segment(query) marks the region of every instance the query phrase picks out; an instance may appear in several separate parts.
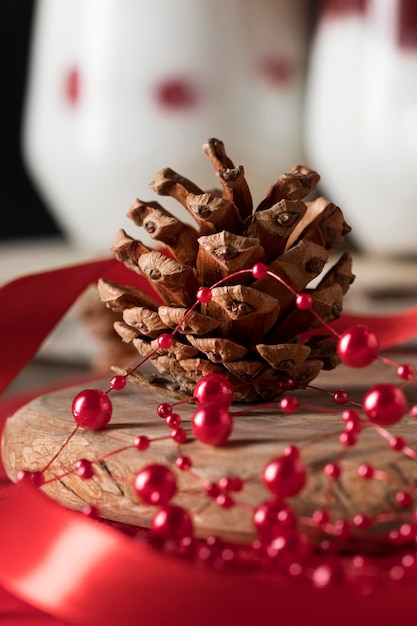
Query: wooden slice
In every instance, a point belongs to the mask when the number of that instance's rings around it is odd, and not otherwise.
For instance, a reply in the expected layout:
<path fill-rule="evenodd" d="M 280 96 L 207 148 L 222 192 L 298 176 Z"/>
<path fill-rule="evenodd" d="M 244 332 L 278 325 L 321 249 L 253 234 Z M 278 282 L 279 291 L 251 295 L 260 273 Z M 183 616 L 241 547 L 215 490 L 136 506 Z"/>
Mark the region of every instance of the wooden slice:
<path fill-rule="evenodd" d="M 192 435 L 191 422 L 194 404 L 183 404 L 174 408 L 182 417 L 182 425 L 190 434 L 188 442 L 179 446 L 169 437 L 170 431 L 155 410 L 160 402 L 172 403 L 176 398 L 172 392 L 129 384 L 124 391 L 111 393 L 114 410 L 113 417 L 107 428 L 96 432 L 79 429 L 45 472 L 45 479 L 58 478 L 42 487 L 43 491 L 66 507 L 80 511 L 87 504 L 96 505 L 104 518 L 148 528 L 157 509 L 142 502 L 133 489 L 133 477 L 147 464 L 158 463 L 170 466 L 178 478 L 178 491 L 172 502 L 191 511 L 197 535 L 201 537 L 215 534 L 227 539 L 251 541 L 255 536 L 252 518 L 253 507 L 273 497 L 261 481 L 262 472 L 268 462 L 281 454 L 288 443 L 301 447 L 301 458 L 308 470 L 308 481 L 301 494 L 289 500 L 299 514 L 310 515 L 318 508 L 328 507 L 334 518 L 351 518 L 358 513 L 373 515 L 386 511 L 400 510 L 395 503 L 395 494 L 412 486 L 417 479 L 417 462 L 402 453 L 391 450 L 387 441 L 371 427 L 365 427 L 353 447 L 341 447 L 339 436 L 343 429 L 340 406 L 336 415 L 325 412 L 336 408 L 330 396 L 315 390 L 300 390 L 296 392 L 300 402 L 322 406 L 323 411 L 301 410 L 292 415 L 283 414 L 278 407 L 256 410 L 254 406 L 236 404 L 230 409 L 235 413 L 233 433 L 228 442 L 220 447 L 211 447 L 196 440 Z M 9 477 L 14 481 L 19 470 L 43 470 L 65 441 L 75 426 L 71 413 L 72 398 L 82 389 L 78 387 L 59 391 L 39 397 L 16 412 L 6 423 L 2 443 L 2 457 Z M 342 387 L 349 391 L 351 398 L 360 401 L 368 387 L 378 382 L 395 382 L 395 371 L 381 362 L 365 371 L 354 371 L 341 366 L 334 372 L 323 372 L 314 384 L 332 390 Z M 231 494 L 239 505 L 224 509 L 213 499 L 207 497 L 205 487 L 224 477 L 240 477 L 245 481 L 244 490 Z M 410 448 L 417 449 L 417 423 L 414 417 L 406 417 L 390 432 L 405 438 Z M 363 463 L 370 463 L 377 469 L 388 473 L 389 480 L 366 480 L 358 476 L 357 467 Z M 72 471 L 77 460 L 83 458 L 90 460 L 101 459 L 94 464 L 95 476 L 85 481 Z M 343 472 L 338 480 L 330 479 L 323 470 L 329 462 L 339 462 Z M 132 445 L 137 435 L 145 435 L 154 441 L 146 451 L 139 451 Z M 175 462 L 179 454 L 192 458 L 192 471 L 179 471 Z M 409 385 L 410 403 L 416 403 L 416 385 Z M 108 388 L 108 381 L 102 381 L 93 386 L 104 390 Z M 115 454 L 110 453 L 126 446 L 131 447 Z"/>

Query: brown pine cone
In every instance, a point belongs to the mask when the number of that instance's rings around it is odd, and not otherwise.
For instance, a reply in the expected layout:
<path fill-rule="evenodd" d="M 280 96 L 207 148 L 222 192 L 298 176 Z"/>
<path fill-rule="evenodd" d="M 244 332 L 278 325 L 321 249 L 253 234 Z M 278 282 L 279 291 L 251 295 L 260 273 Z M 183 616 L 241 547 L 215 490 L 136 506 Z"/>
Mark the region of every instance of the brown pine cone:
<path fill-rule="evenodd" d="M 162 305 L 135 288 L 100 280 L 98 286 L 100 298 L 108 308 L 121 314 L 123 320 L 115 322 L 115 328 L 122 341 L 134 346 L 142 357 L 154 352 L 150 358 L 158 373 L 153 382 L 191 394 L 200 377 L 212 372 L 224 374 L 234 384 L 236 400 L 251 401 L 274 398 L 282 393 L 281 383 L 291 377 L 300 388 L 312 381 L 322 369 L 331 369 L 338 364 L 335 340 L 324 326 L 321 338 L 313 337 L 301 344 L 300 335 L 321 325 L 310 310 L 300 310 L 295 305 L 295 296 L 284 284 L 269 276 L 256 280 L 250 272 L 235 277 L 212 289 L 211 302 L 198 305 L 179 328 L 170 349 L 158 349 L 157 336 L 172 332 L 196 300 L 196 293 L 201 286 L 209 287 L 239 270 L 250 269 L 257 263 L 264 263 L 298 293 L 306 291 L 312 296 L 314 309 L 328 323 L 340 316 L 344 296 L 353 280 L 351 256 L 346 252 L 323 276 L 323 271 L 334 248 L 340 245 L 350 230 L 339 207 L 322 197 L 309 201 L 305 200 L 316 187 L 320 177 L 316 172 L 301 166 L 294 166 L 289 173 L 281 174 L 257 207 L 253 208 L 252 199 L 242 166 L 235 167 L 220 140 L 210 139 L 202 146 L 215 169 L 222 190 L 206 192 L 181 175 L 168 168 L 159 171 L 150 186 L 157 194 L 174 197 L 195 219 L 195 228 L 185 223 L 167 211 L 157 202 L 136 200 L 127 214 L 135 225 L 143 228 L 156 243 L 155 249 L 149 248 L 122 230 L 118 232 L 112 249 L 116 258 L 135 272 L 146 276 L 163 301 Z M 132 374 L 132 379 L 140 381 L 141 375 Z"/>

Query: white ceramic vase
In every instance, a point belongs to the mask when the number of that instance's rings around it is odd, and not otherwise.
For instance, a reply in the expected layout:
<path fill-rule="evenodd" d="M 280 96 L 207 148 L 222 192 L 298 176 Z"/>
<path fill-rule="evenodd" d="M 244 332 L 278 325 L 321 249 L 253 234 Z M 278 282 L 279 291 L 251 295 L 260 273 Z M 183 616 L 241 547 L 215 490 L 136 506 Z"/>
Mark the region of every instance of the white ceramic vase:
<path fill-rule="evenodd" d="M 256 202 L 260 201 L 267 188 L 281 172 L 303 160 L 302 116 L 307 20 L 304 0 L 256 0 L 100 0 L 37 0 L 23 129 L 23 149 L 28 170 L 72 245 L 93 253 L 108 252 L 118 228 L 122 227 L 136 235 L 125 215 L 135 196 L 145 200 L 156 200 L 148 185 L 158 170 L 167 165 L 206 189 L 213 188 L 217 182 L 208 159 L 202 151 L 202 144 L 209 137 L 221 138 L 236 165 L 243 164 Z M 167 198 L 160 201 L 168 209 L 190 221 L 184 210 Z"/>
<path fill-rule="evenodd" d="M 323 5 L 310 54 L 306 93 L 305 141 L 309 164 L 321 173 L 323 188 L 327 196 L 340 205 L 353 229 L 353 234 L 362 252 L 376 255 L 403 256 L 417 256 L 417 3 L 413 0 L 327 0 Z"/>

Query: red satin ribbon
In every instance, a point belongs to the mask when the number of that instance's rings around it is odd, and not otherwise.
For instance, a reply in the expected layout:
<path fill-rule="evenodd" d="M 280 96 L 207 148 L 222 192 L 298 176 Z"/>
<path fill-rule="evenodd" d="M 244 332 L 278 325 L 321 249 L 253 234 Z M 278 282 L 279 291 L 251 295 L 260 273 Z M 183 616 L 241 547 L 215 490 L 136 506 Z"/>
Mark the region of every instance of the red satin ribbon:
<path fill-rule="evenodd" d="M 61 507 L 28 484 L 18 484 L 0 504 L 0 580 L 6 588 L 35 606 L 77 626 L 190 626 L 271 625 L 284 624 L 318 626 L 370 625 L 391 626 L 401 617 L 402 623 L 415 623 L 415 586 L 404 584 L 365 597 L 341 586 L 320 591 L 303 584 L 280 580 L 271 574 L 224 573 L 196 566 L 156 551 L 143 542 L 130 539 L 118 532 Z"/>
<path fill-rule="evenodd" d="M 36 353 L 41 345 L 72 305 L 88 286 L 97 282 L 100 277 L 123 284 L 130 284 L 138 287 L 160 302 L 160 298 L 146 279 L 126 269 L 124 265 L 113 258 L 106 258 L 21 277 L 6 284 L 0 290 L 0 309 L 1 315 L 0 336 L 0 394 L 4 391 L 22 369 Z"/>
<path fill-rule="evenodd" d="M 29 485 L 7 486 L 0 504 L 0 583 L 8 590 L 34 607 L 30 624 L 54 625 L 67 623 L 82 626 L 171 626 L 179 623 L 183 626 L 220 626 L 232 623 L 251 626 L 257 623 L 329 626 L 368 625 L 370 620 L 379 626 L 392 626 L 400 615 L 403 622 L 415 620 L 415 588 L 405 584 L 364 597 L 344 588 L 320 591 L 262 574 L 226 574 L 203 569 L 162 554 L 109 528 L 63 508 Z M 0 331 L 0 390 L 4 390 L 36 352 L 42 342 L 85 288 L 101 276 L 132 285 L 132 275 L 144 290 L 152 291 L 146 281 L 124 270 L 122 265 L 111 258 L 19 278 L 0 289 L 0 310 L 3 316 Z M 379 337 L 382 348 L 394 346 L 417 336 L 417 307 L 385 317 L 345 315 L 334 325 L 339 332 L 353 324 L 363 323 L 373 328 Z M 46 612 L 44 622 L 37 608 Z M 7 409 L 11 413 L 17 406 L 13 404 Z M 13 623 L 9 613 L 7 625 Z M 57 622 L 47 614 L 64 621 Z"/>

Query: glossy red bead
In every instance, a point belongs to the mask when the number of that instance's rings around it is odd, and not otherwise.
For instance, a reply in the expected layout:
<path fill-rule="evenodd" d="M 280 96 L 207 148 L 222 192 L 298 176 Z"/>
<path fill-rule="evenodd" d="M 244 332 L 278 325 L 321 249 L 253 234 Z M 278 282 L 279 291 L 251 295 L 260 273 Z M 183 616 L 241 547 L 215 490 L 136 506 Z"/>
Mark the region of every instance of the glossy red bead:
<path fill-rule="evenodd" d="M 157 512 L 153 519 L 151 526 L 151 531 L 153 538 L 165 542 L 169 541 L 180 542 L 185 538 L 193 536 L 193 525 L 192 520 L 188 512 L 184 509 L 175 505 L 165 505 Z"/>
<path fill-rule="evenodd" d="M 358 467 L 357 472 L 360 477 L 365 479 L 369 479 L 373 478 L 375 471 L 373 467 L 369 464 L 362 464 Z"/>
<path fill-rule="evenodd" d="M 183 471 L 187 471 L 191 469 L 192 465 L 192 461 L 190 457 L 186 456 L 178 456 L 176 460 L 176 465 L 179 469 Z"/>
<path fill-rule="evenodd" d="M 347 409 L 343 411 L 342 415 L 342 419 L 346 422 L 352 422 L 359 423 L 361 422 L 361 418 L 360 414 L 357 410 L 353 409 Z"/>
<path fill-rule="evenodd" d="M 308 310 L 312 308 L 313 306 L 313 299 L 311 295 L 306 293 L 301 293 L 296 296 L 296 305 L 298 309 L 303 310 Z"/>
<path fill-rule="evenodd" d="M 329 478 L 333 479 L 337 479 L 340 477 L 341 473 L 341 466 L 336 463 L 327 463 L 324 468 L 324 472 Z"/>
<path fill-rule="evenodd" d="M 216 501 L 217 505 L 222 508 L 227 509 L 232 508 L 235 504 L 235 503 L 232 497 L 228 494 L 221 493 L 217 496 Z"/>
<path fill-rule="evenodd" d="M 283 455 L 287 457 L 291 457 L 292 459 L 296 459 L 300 457 L 300 448 L 297 446 L 293 445 L 289 445 L 284 448 Z"/>
<path fill-rule="evenodd" d="M 205 489 L 206 491 L 207 496 L 210 498 L 216 499 L 221 492 L 221 490 L 218 484 L 213 482 L 208 484 Z"/>
<path fill-rule="evenodd" d="M 394 436 L 390 437 L 389 442 L 390 448 L 396 451 L 402 451 L 404 448 L 406 444 L 404 438 L 400 436 Z"/>
<path fill-rule="evenodd" d="M 180 427 L 177 427 L 172 430 L 170 434 L 171 434 L 171 438 L 177 443 L 184 443 L 186 442 L 188 437 L 187 433 L 184 428 Z"/>
<path fill-rule="evenodd" d="M 224 444 L 228 439 L 232 433 L 233 425 L 232 415 L 225 406 L 213 402 L 211 403 L 202 405 L 196 410 L 192 416 L 192 429 L 196 438 L 207 445 L 218 446 Z"/>
<path fill-rule="evenodd" d="M 126 386 L 126 377 L 121 375 L 116 375 L 111 378 L 110 383 L 111 388 L 118 391 L 123 390 Z"/>
<path fill-rule="evenodd" d="M 179 414 L 175 413 L 172 413 L 166 417 L 165 421 L 167 426 L 171 428 L 176 428 L 180 426 L 181 424 L 181 418 Z"/>
<path fill-rule="evenodd" d="M 164 349 L 169 349 L 173 346 L 174 339 L 172 334 L 163 333 L 158 337 L 157 341 L 159 348 Z"/>
<path fill-rule="evenodd" d="M 339 338 L 337 344 L 337 353 L 342 362 L 350 367 L 357 368 L 366 367 L 372 363 L 378 355 L 379 346 L 379 342 L 377 337 L 373 331 L 367 327 L 362 325 L 356 325 L 346 330 Z"/>
<path fill-rule="evenodd" d="M 346 432 L 358 434 L 362 431 L 362 424 L 360 420 L 358 421 L 354 419 L 350 419 L 345 422 L 345 430 Z"/>
<path fill-rule="evenodd" d="M 337 584 L 341 584 L 344 578 L 344 575 L 342 567 L 335 559 L 326 563 L 318 566 L 312 571 L 311 578 L 314 587 L 321 589 L 327 589 L 332 587 Z"/>
<path fill-rule="evenodd" d="M 99 509 L 96 506 L 92 505 L 87 505 L 83 507 L 82 512 L 83 515 L 92 519 L 99 519 L 100 515 Z"/>
<path fill-rule="evenodd" d="M 171 405 L 167 403 L 160 403 L 157 408 L 157 412 L 158 416 L 164 419 L 173 412 L 173 409 Z"/>
<path fill-rule="evenodd" d="M 202 303 L 208 303 L 211 301 L 212 297 L 212 290 L 206 287 L 202 287 L 198 289 L 196 296 L 197 300 Z"/>
<path fill-rule="evenodd" d="M 330 516 L 327 510 L 322 509 L 318 509 L 313 512 L 312 518 L 315 523 L 319 526 L 323 526 L 329 523 L 330 517 Z"/>
<path fill-rule="evenodd" d="M 256 263 L 252 268 L 252 274 L 254 278 L 258 280 L 262 279 L 266 277 L 268 272 L 268 268 L 265 264 L 261 263 Z"/>
<path fill-rule="evenodd" d="M 338 519 L 333 522 L 332 534 L 336 537 L 343 539 L 348 539 L 351 535 L 351 525 L 349 521 L 345 519 Z"/>
<path fill-rule="evenodd" d="M 307 537 L 302 533 L 296 530 L 286 530 L 273 539 L 267 549 L 269 555 L 277 568 L 287 572 L 292 563 L 302 563 L 306 561 L 311 551 L 311 545 Z"/>
<path fill-rule="evenodd" d="M 361 530 L 365 530 L 369 529 L 372 525 L 372 521 L 371 517 L 368 516 L 363 514 L 357 513 L 353 518 L 352 522 L 355 527 L 361 529 Z"/>
<path fill-rule="evenodd" d="M 299 493 L 304 487 L 306 480 L 306 470 L 303 463 L 297 458 L 293 458 L 290 456 L 282 456 L 272 460 L 264 469 L 262 477 L 264 483 L 271 492 L 276 495 L 283 498 L 293 496 Z"/>
<path fill-rule="evenodd" d="M 371 388 L 365 395 L 363 402 L 365 412 L 370 421 L 381 426 L 387 426 L 395 424 L 400 421 L 407 411 L 407 400 L 402 390 L 397 386 L 390 384 L 379 384 Z"/>
<path fill-rule="evenodd" d="M 333 401 L 338 405 L 343 405 L 347 403 L 349 399 L 349 395 L 346 391 L 341 389 L 333 393 Z"/>
<path fill-rule="evenodd" d="M 280 407 L 283 412 L 287 414 L 294 414 L 299 406 L 299 402 L 297 398 L 293 396 L 285 396 L 280 402 Z"/>
<path fill-rule="evenodd" d="M 219 479 L 218 484 L 221 490 L 238 492 L 242 490 L 243 486 L 243 480 L 238 477 L 223 477 Z"/>
<path fill-rule="evenodd" d="M 41 471 L 37 471 L 19 470 L 16 477 L 17 482 L 26 481 L 30 482 L 34 487 L 38 487 L 42 486 L 45 481 L 44 475 Z"/>
<path fill-rule="evenodd" d="M 111 419 L 112 413 L 112 404 L 107 394 L 99 389 L 86 389 L 77 394 L 72 403 L 72 413 L 77 425 L 83 428 L 91 430 L 98 430 L 105 427 Z"/>
<path fill-rule="evenodd" d="M 166 466 L 157 464 L 153 464 L 146 467 L 137 474 L 134 479 L 134 486 L 137 493 L 144 502 L 153 505 L 163 505 L 169 502 L 176 492 L 177 488 L 176 478 L 172 471 Z"/>
<path fill-rule="evenodd" d="M 134 445 L 137 450 L 142 451 L 148 449 L 150 445 L 150 440 L 147 436 L 143 435 L 138 435 L 134 440 Z"/>
<path fill-rule="evenodd" d="M 87 480 L 91 478 L 94 474 L 94 470 L 93 465 L 89 460 L 85 459 L 78 459 L 75 464 L 75 468 L 77 473 L 82 479 Z"/>
<path fill-rule="evenodd" d="M 280 380 L 278 384 L 280 388 L 286 391 L 289 391 L 295 389 L 297 385 L 295 380 L 291 377 L 289 376 L 285 376 L 284 378 Z"/>
<path fill-rule="evenodd" d="M 407 364 L 402 364 L 404 365 L 399 365 L 396 371 L 399 378 L 403 380 L 410 381 L 414 379 L 415 375 L 415 371 L 413 367 L 412 366 Z"/>
<path fill-rule="evenodd" d="M 346 430 L 340 434 L 339 438 L 340 444 L 347 447 L 351 447 L 355 445 L 357 441 L 357 438 L 355 433 L 351 431 L 347 430 Z"/>
<path fill-rule="evenodd" d="M 226 377 L 220 374 L 209 374 L 202 377 L 196 384 L 192 395 L 198 404 L 213 403 L 228 407 L 232 404 L 234 395 L 234 390 L 232 385 Z"/>
<path fill-rule="evenodd" d="M 398 491 L 395 497 L 395 500 L 397 505 L 403 508 L 407 508 L 411 506 L 413 502 L 413 498 L 411 494 L 408 492 L 402 491 Z"/>

